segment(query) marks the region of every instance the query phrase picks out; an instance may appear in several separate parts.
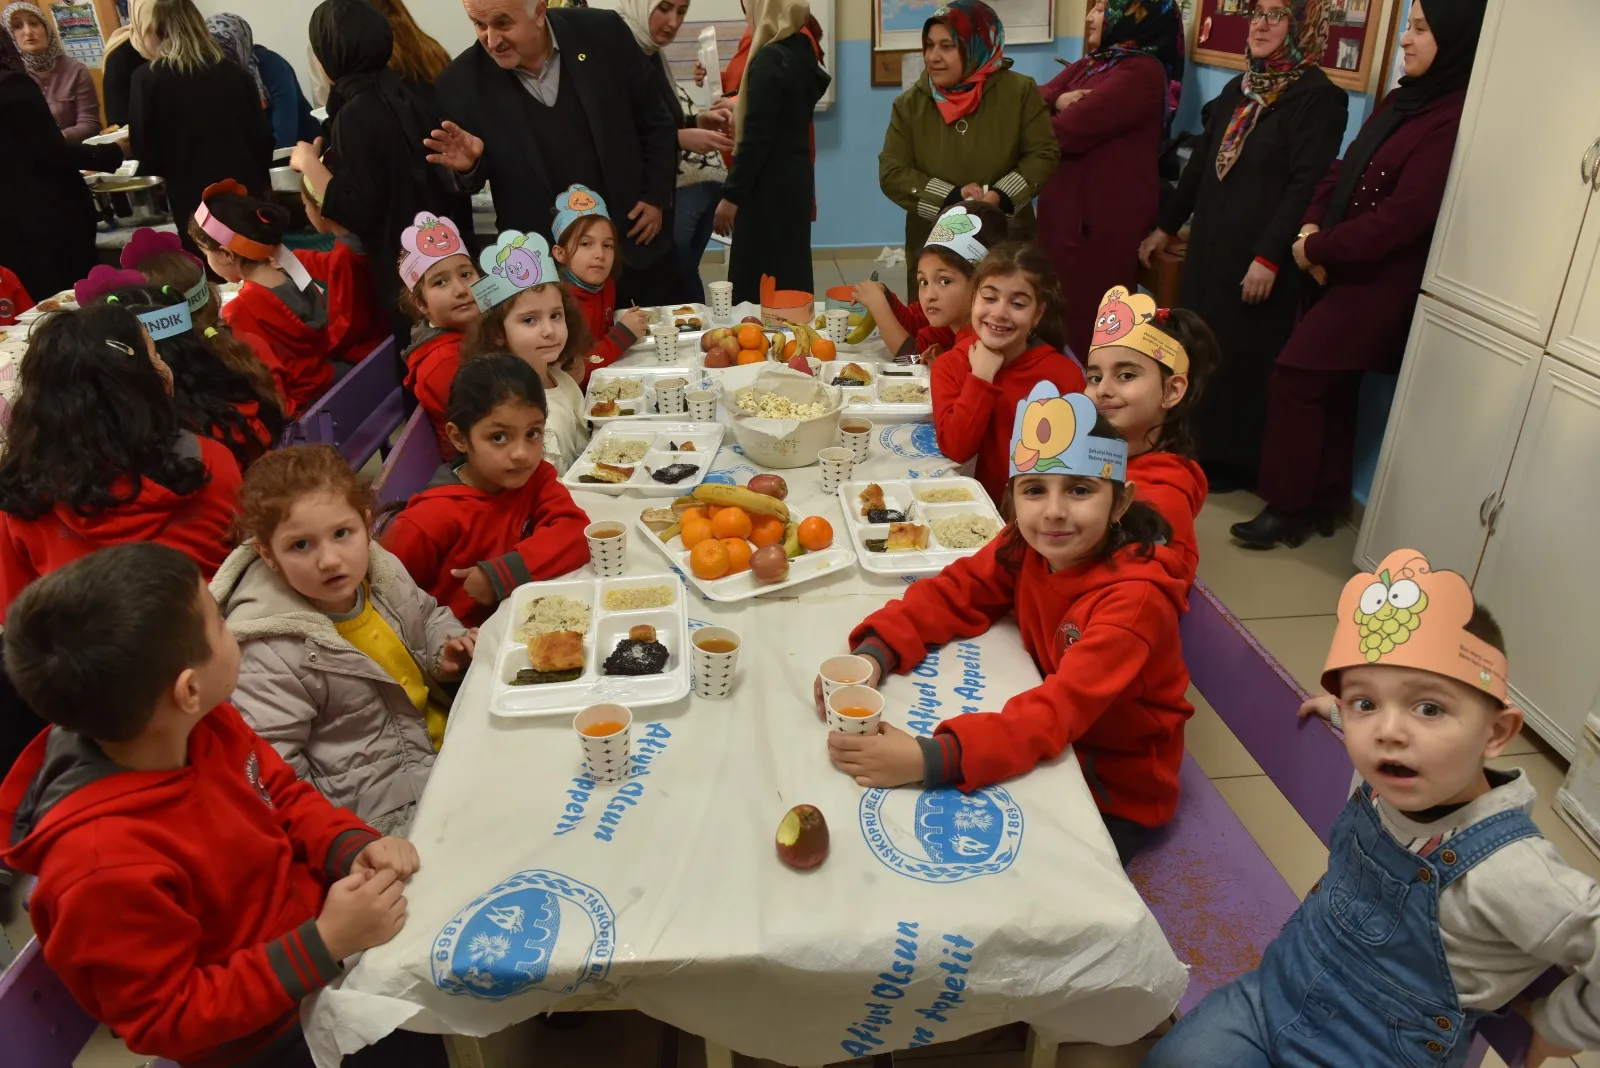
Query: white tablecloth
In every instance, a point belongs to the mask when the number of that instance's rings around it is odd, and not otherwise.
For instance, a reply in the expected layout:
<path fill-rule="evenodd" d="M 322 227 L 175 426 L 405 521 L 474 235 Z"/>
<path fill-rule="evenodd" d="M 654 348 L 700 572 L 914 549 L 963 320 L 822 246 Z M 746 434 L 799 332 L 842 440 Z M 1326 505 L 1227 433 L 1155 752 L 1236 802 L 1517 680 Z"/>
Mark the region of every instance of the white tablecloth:
<path fill-rule="evenodd" d="M 738 605 L 690 598 L 691 625 L 732 626 L 743 638 L 735 689 L 729 701 L 696 699 L 637 711 L 632 735 L 636 776 L 621 784 L 595 784 L 583 776 L 570 718 L 504 719 L 488 713 L 489 675 L 507 622 L 502 611 L 485 624 L 412 833 L 424 864 L 409 886 L 410 920 L 396 939 L 367 953 L 339 989 L 325 990 L 307 1011 L 307 1034 L 318 1053 L 353 1050 L 396 1027 L 484 1036 L 545 1011 L 617 1001 L 740 1052 L 789 1064 L 815 1064 L 957 1037 L 1023 1020 L 1065 1038 L 1115 1045 L 1135 1040 L 1170 1014 L 1186 984 L 1186 972 L 1121 868 L 1071 752 L 1017 780 L 966 797 L 955 791 L 863 790 L 831 766 L 810 694 L 817 663 L 844 648 L 850 628 L 905 587 L 905 580 L 853 570 Z M 1009 620 L 976 640 L 947 646 L 911 674 L 884 682 L 889 722 L 925 734 L 943 717 L 998 706 L 1040 679 Z M 930 425 L 882 427 L 861 473 L 874 478 L 942 473 L 954 467 L 932 450 Z M 831 828 L 832 855 L 814 872 L 794 873 L 775 858 L 774 833 L 782 815 L 796 802 L 821 808 Z M 628 571 L 637 575 L 665 570 L 666 558 L 638 541 L 630 522 L 652 501 L 580 491 L 574 495 L 592 516 L 629 522 Z M 838 502 L 822 497 L 817 467 L 784 471 L 792 502 L 844 529 Z M 712 468 L 743 481 L 757 469 L 726 444 Z"/>

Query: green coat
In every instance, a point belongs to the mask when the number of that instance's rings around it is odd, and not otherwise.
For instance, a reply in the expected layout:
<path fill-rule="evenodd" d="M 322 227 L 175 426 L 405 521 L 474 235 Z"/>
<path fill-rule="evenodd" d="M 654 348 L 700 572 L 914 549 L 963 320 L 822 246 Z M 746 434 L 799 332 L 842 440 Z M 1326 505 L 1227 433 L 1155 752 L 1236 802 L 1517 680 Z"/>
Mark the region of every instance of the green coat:
<path fill-rule="evenodd" d="M 915 298 L 915 263 L 936 218 L 967 183 L 986 185 L 1009 198 L 1022 233 L 1031 233 L 1033 221 L 1032 199 L 1056 169 L 1059 153 L 1049 114 L 1034 80 L 1010 69 L 1011 60 L 1004 60 L 1004 67 L 988 77 L 978 109 L 964 119 L 947 126 L 934 101 L 926 74 L 896 99 L 880 158 L 880 187 L 886 196 L 907 211 L 906 244 L 911 299 Z"/>

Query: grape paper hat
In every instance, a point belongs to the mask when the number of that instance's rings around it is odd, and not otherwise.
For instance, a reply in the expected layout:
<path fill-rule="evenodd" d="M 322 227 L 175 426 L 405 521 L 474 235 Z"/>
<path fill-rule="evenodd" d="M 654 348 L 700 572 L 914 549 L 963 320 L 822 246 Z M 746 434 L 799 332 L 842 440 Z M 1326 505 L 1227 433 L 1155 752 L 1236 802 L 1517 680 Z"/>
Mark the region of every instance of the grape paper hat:
<path fill-rule="evenodd" d="M 1432 571 L 1425 557 L 1416 550 L 1400 549 L 1386 556 L 1375 572 L 1355 575 L 1341 593 L 1335 634 L 1322 677 L 1323 688 L 1338 696 L 1340 670 L 1368 664 L 1408 667 L 1454 678 L 1486 693 L 1508 706 L 1506 655 L 1465 630 L 1474 610 L 1473 594 L 1466 581 L 1454 571 Z"/>
<path fill-rule="evenodd" d="M 479 262 L 484 276 L 471 287 L 480 311 L 486 312 L 506 300 L 529 288 L 558 281 L 556 266 L 550 255 L 548 244 L 542 236 L 509 230 L 500 234 L 496 242 L 481 253 Z"/>
<path fill-rule="evenodd" d="M 1100 304 L 1089 351 L 1108 346 L 1122 346 L 1138 351 L 1179 374 L 1189 371 L 1190 361 L 1185 349 L 1178 341 L 1156 325 L 1164 320 L 1167 310 L 1157 308 L 1154 300 L 1144 293 L 1132 293 L 1118 285 L 1105 293 Z"/>
<path fill-rule="evenodd" d="M 451 219 L 425 211 L 416 213 L 413 225 L 405 229 L 401 236 L 401 246 L 405 255 L 400 264 L 399 273 L 406 289 L 413 289 L 429 269 L 444 259 L 458 254 L 470 256 L 465 247 L 458 227 Z"/>
<path fill-rule="evenodd" d="M 585 216 L 596 215 L 611 219 L 606 203 L 598 193 L 584 185 L 574 184 L 557 197 L 553 234 L 559 243 L 569 227 Z"/>
<path fill-rule="evenodd" d="M 1010 460 L 1010 476 L 1033 473 L 1126 480 L 1127 444 L 1123 440 L 1090 436 L 1098 417 L 1094 402 L 1082 393 L 1061 394 L 1051 382 L 1037 382 L 1026 399 L 1019 403 L 1014 422 Z"/>
<path fill-rule="evenodd" d="M 965 207 L 957 206 L 949 209 L 939 216 L 929 234 L 924 246 L 935 245 L 950 249 L 969 263 L 976 264 L 983 260 L 988 250 L 976 236 L 981 228 L 981 220 L 969 214 Z"/>
<path fill-rule="evenodd" d="M 191 253 L 185 250 L 178 235 L 144 227 L 136 230 L 120 255 L 120 266 L 131 271 L 142 271 L 142 266 L 151 256 L 162 253 L 175 253 L 189 260 L 200 272 L 199 280 L 184 293 L 185 302 L 192 314 L 205 306 L 209 299 L 209 285 L 205 265 Z"/>

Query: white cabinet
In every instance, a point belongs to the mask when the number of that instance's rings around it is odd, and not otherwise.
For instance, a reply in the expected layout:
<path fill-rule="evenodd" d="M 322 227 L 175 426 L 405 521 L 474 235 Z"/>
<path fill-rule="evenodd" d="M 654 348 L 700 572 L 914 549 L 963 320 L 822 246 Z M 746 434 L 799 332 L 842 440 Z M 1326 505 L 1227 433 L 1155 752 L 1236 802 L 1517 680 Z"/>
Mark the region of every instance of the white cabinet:
<path fill-rule="evenodd" d="M 1493 506 L 1487 545 L 1474 584 L 1474 597 L 1493 612 L 1505 632 L 1513 693 L 1536 731 L 1570 758 L 1600 694 L 1600 658 L 1594 655 L 1597 609 L 1600 604 L 1600 557 L 1594 552 L 1600 523 L 1600 493 L 1595 493 L 1595 458 L 1600 455 L 1600 378 L 1546 356 L 1539 364 L 1531 398 L 1500 502 Z"/>
<path fill-rule="evenodd" d="M 1549 347 L 1550 353 L 1600 375 L 1600 198 L 1587 213 L 1561 298 Z M 1591 157 L 1591 186 L 1600 186 L 1600 140 L 1598 138 Z"/>
<path fill-rule="evenodd" d="M 1600 135 L 1600 63 L 1594 62 L 1594 43 L 1600 39 L 1600 2 L 1586 0 L 1508 0 L 1488 5 L 1455 155 L 1423 290 L 1544 348 L 1549 338 L 1591 194 L 1587 174 L 1579 178 L 1584 155 Z"/>

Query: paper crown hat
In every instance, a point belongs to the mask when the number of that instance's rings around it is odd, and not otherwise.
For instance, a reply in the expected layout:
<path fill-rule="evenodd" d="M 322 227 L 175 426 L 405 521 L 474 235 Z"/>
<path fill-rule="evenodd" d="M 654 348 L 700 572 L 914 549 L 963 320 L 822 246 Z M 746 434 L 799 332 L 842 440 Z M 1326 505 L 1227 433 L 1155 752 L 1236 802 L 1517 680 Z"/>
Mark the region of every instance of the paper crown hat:
<path fill-rule="evenodd" d="M 472 286 L 472 292 L 480 310 L 485 312 L 526 289 L 558 281 L 556 266 L 550 255 L 548 244 L 542 236 L 509 230 L 500 234 L 496 242 L 480 254 L 480 266 L 484 276 Z"/>
<path fill-rule="evenodd" d="M 201 272 L 198 281 L 184 292 L 185 301 L 191 313 L 196 312 L 209 301 L 209 284 L 205 271 L 205 265 L 191 253 L 184 249 L 179 235 L 144 227 L 136 230 L 121 253 L 119 262 L 123 268 L 134 271 L 141 271 L 144 263 L 152 256 L 164 253 L 176 254 L 190 261 Z"/>
<path fill-rule="evenodd" d="M 1346 585 L 1340 597 L 1335 634 L 1322 677 L 1322 685 L 1328 692 L 1339 695 L 1339 672 L 1346 668 L 1371 664 L 1414 668 L 1457 679 L 1490 695 L 1504 705 L 1508 704 L 1506 656 L 1465 629 L 1474 612 L 1473 592 L 1460 574 L 1446 570 L 1434 571 L 1420 552 L 1403 548 L 1387 555 L 1374 572 L 1355 575 Z"/>
<path fill-rule="evenodd" d="M 1098 415 L 1094 403 L 1082 393 L 1061 394 L 1051 382 L 1037 382 L 1026 399 L 1018 404 L 1011 440 L 1010 474 L 1054 474 L 1126 480 L 1127 444 L 1122 439 L 1091 437 Z"/>
<path fill-rule="evenodd" d="M 1156 325 L 1165 317 L 1165 310 L 1158 309 L 1152 297 L 1142 293 L 1132 293 L 1118 285 L 1105 293 L 1100 304 L 1089 351 L 1108 346 L 1123 346 L 1137 351 L 1165 366 L 1174 373 L 1186 373 L 1190 366 L 1189 358 L 1183 346 L 1174 338 Z"/>
<path fill-rule="evenodd" d="M 413 225 L 402 231 L 401 245 L 404 256 L 400 264 L 399 273 L 406 289 L 413 289 L 431 267 L 449 257 L 457 254 L 470 256 L 464 244 L 458 227 L 451 219 L 422 210 L 415 217 Z"/>
<path fill-rule="evenodd" d="M 573 184 L 556 198 L 556 213 L 552 232 L 558 244 L 566 232 L 574 223 L 585 216 L 596 215 L 610 219 L 610 215 L 604 200 L 597 192 L 581 184 Z"/>
<path fill-rule="evenodd" d="M 148 280 L 140 272 L 96 265 L 85 278 L 74 285 L 74 298 L 81 307 L 85 307 L 104 297 L 115 303 L 114 293 L 117 289 L 150 287 Z M 154 341 L 188 332 L 193 328 L 189 305 L 169 287 L 161 287 L 163 293 L 171 296 L 174 301 L 173 305 L 135 314 Z"/>
<path fill-rule="evenodd" d="M 976 237 L 982 226 L 981 220 L 969 213 L 965 207 L 957 206 L 949 209 L 939 216 L 923 247 L 935 245 L 950 249 L 969 263 L 978 264 L 987 254 L 987 247 Z"/>
<path fill-rule="evenodd" d="M 270 260 L 274 257 L 274 247 L 254 240 L 238 233 L 211 213 L 206 202 L 214 197 L 227 195 L 248 196 L 248 190 L 235 179 L 225 179 L 205 188 L 201 196 L 201 202 L 194 214 L 195 221 L 204 232 L 221 246 L 249 260 L 261 261 Z"/>

